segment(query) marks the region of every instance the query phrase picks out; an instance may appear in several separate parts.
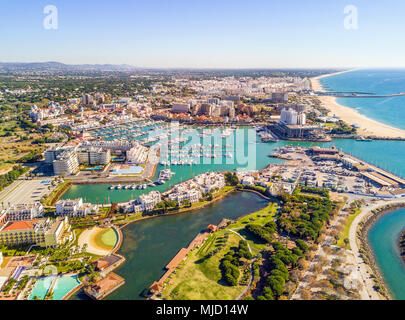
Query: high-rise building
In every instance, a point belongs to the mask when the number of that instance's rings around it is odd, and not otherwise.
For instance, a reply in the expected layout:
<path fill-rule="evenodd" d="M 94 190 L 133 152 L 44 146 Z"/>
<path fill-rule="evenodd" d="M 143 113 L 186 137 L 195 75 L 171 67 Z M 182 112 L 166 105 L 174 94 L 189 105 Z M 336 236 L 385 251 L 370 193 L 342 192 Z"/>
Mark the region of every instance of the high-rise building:
<path fill-rule="evenodd" d="M 78 162 L 82 164 L 95 165 L 104 165 L 109 163 L 111 159 L 111 153 L 109 149 L 105 150 L 100 147 L 85 146 L 87 147 L 82 147 L 77 150 L 77 152 Z"/>
<path fill-rule="evenodd" d="M 296 125 L 298 121 L 298 115 L 296 111 L 291 109 L 283 109 L 281 112 L 281 116 L 280 121 L 286 124 L 291 125 Z"/>
<path fill-rule="evenodd" d="M 79 166 L 79 164 L 76 151 L 75 149 L 67 149 L 55 158 L 57 159 L 53 161 L 53 166 L 54 174 L 57 175 L 70 175 L 76 172 L 76 171 Z"/>
<path fill-rule="evenodd" d="M 94 98 L 89 94 L 85 94 L 82 98 L 82 103 L 85 105 L 90 105 L 94 103 Z"/>
<path fill-rule="evenodd" d="M 200 110 L 200 114 L 208 116 L 212 116 L 213 112 L 213 108 L 214 109 L 212 104 L 204 103 L 202 104 L 201 105 Z"/>
<path fill-rule="evenodd" d="M 287 103 L 288 101 L 288 93 L 280 92 L 273 92 L 270 97 L 271 103 Z"/>
<path fill-rule="evenodd" d="M 189 113 L 190 111 L 190 104 L 188 103 L 176 103 L 172 105 L 172 112 L 175 113 Z"/>
<path fill-rule="evenodd" d="M 299 115 L 298 113 L 297 120 L 297 124 L 300 125 L 305 125 L 306 123 L 306 114 L 304 113 L 300 113 Z"/>

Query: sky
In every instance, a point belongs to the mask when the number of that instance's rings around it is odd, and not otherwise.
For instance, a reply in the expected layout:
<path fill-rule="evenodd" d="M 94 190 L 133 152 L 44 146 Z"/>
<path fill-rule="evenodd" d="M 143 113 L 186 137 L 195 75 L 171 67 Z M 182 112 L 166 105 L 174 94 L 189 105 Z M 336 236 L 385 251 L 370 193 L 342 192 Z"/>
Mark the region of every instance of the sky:
<path fill-rule="evenodd" d="M 163 68 L 350 68 L 377 67 L 405 67 L 405 42 L 403 38 L 405 27 L 405 1 L 400 0 L 180 0 L 0 0 L 0 62 L 33 62 L 56 61 L 69 64 L 128 64 L 140 67 Z M 48 4 L 57 7 L 57 29 L 44 29 L 44 9 Z M 347 28 L 348 22 L 350 27 L 355 27 L 355 20 L 347 20 L 355 14 L 353 10 L 345 14 L 345 8 L 351 4 L 357 11 L 357 28 Z"/>

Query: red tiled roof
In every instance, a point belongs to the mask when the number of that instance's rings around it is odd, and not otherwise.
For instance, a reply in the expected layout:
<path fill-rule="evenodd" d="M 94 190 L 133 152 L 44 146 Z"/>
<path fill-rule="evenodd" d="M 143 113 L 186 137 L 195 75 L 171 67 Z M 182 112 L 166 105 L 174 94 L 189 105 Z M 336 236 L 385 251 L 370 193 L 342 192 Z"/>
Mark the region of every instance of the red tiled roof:
<path fill-rule="evenodd" d="M 38 220 L 31 220 L 27 221 L 19 221 L 11 222 L 7 223 L 3 230 L 1 231 L 11 231 L 22 230 L 33 229 Z"/>

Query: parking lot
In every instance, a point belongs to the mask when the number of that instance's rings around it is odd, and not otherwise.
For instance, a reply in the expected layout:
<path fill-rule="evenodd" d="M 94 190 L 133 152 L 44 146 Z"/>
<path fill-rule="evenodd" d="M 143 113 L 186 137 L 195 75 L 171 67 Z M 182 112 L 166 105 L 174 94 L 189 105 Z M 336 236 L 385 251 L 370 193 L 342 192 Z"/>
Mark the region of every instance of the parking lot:
<path fill-rule="evenodd" d="M 6 189 L 0 196 L 0 202 L 3 203 L 5 208 L 11 206 L 15 204 L 28 203 L 32 203 L 39 202 L 42 197 L 46 194 L 50 193 L 53 188 L 51 184 L 52 179 L 46 178 L 41 179 L 29 180 L 20 180 L 16 181 L 13 185 Z M 49 191 L 48 187 L 52 188 Z"/>

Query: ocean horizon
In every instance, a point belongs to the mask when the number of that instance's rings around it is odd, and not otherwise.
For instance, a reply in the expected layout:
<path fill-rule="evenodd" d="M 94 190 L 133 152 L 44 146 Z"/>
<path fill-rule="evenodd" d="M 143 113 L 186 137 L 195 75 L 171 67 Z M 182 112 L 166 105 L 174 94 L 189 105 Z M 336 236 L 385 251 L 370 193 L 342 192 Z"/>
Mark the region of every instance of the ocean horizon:
<path fill-rule="evenodd" d="M 396 94 L 405 92 L 405 68 L 400 68 L 396 69 L 367 69 L 355 70 L 332 75 L 319 79 L 321 85 L 327 91 L 347 91 L 372 92 L 378 95 L 383 95 Z M 341 105 L 354 109 L 364 116 L 390 126 L 405 130 L 405 96 L 398 97 L 378 98 L 337 98 L 336 102 Z"/>

